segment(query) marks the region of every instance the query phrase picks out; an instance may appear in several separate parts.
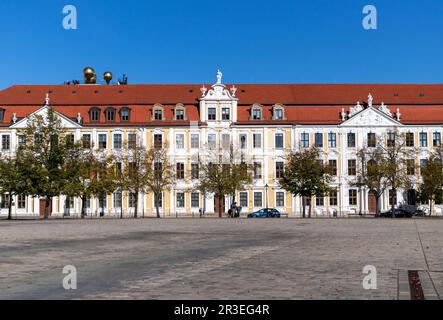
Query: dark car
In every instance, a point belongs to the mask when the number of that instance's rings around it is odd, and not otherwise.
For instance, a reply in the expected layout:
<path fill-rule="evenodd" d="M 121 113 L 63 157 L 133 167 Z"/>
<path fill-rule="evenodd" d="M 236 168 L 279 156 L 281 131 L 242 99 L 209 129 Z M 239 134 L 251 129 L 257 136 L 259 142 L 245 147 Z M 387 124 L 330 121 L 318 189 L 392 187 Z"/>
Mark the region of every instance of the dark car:
<path fill-rule="evenodd" d="M 248 214 L 248 218 L 280 218 L 281 216 L 280 212 L 276 209 L 261 209 L 261 210 Z"/>
<path fill-rule="evenodd" d="M 392 209 L 388 211 L 380 213 L 381 214 L 377 217 L 384 218 L 393 218 L 391 217 L 398 218 L 412 218 L 414 214 L 410 210 L 406 210 L 401 208 L 397 208 L 392 211 Z"/>

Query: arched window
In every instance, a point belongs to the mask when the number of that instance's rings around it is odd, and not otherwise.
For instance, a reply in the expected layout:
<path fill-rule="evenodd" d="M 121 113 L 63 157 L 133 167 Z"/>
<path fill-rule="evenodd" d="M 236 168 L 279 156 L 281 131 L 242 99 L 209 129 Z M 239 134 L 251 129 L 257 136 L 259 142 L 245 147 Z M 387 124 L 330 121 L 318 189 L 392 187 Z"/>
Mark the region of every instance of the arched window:
<path fill-rule="evenodd" d="M 263 118 L 262 105 L 258 104 L 254 104 L 252 107 L 251 112 L 251 116 L 250 120 L 262 120 Z"/>
<path fill-rule="evenodd" d="M 284 107 L 284 106 L 280 104 L 275 104 L 273 108 L 273 120 L 286 120 L 285 116 Z"/>
<path fill-rule="evenodd" d="M 175 113 L 175 120 L 181 121 L 179 120 L 186 120 L 186 113 L 185 108 L 183 104 L 177 104 L 175 108 L 174 115 Z"/>
<path fill-rule="evenodd" d="M 129 122 L 130 120 L 130 109 L 126 107 L 124 107 L 120 109 L 120 118 L 121 122 Z"/>
<path fill-rule="evenodd" d="M 115 108 L 110 107 L 105 110 L 105 116 L 106 122 L 115 122 Z"/>
<path fill-rule="evenodd" d="M 89 112 L 90 118 L 90 122 L 99 122 L 100 120 L 100 109 L 96 107 L 92 108 L 91 109 Z"/>
<path fill-rule="evenodd" d="M 163 121 L 164 119 L 164 110 L 163 105 L 159 104 L 154 105 L 152 115 L 151 121 Z"/>

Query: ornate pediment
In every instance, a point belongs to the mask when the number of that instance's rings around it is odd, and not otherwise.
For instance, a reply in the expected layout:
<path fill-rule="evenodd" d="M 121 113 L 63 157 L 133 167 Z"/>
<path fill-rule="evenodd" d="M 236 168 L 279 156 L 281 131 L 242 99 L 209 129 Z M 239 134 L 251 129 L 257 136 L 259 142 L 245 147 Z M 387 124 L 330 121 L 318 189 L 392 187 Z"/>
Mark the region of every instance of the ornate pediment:
<path fill-rule="evenodd" d="M 341 126 L 370 126 L 368 127 L 379 126 L 383 127 L 386 126 L 401 126 L 402 124 L 393 118 L 389 116 L 385 113 L 373 107 L 368 107 L 368 108 L 356 114 L 352 117 L 346 121 L 341 124 Z"/>
<path fill-rule="evenodd" d="M 41 116 L 46 119 L 48 112 L 49 107 L 50 109 L 49 102 L 49 95 L 47 95 L 45 101 L 45 105 L 27 117 L 20 120 L 13 124 L 10 128 L 15 129 L 23 129 L 27 127 L 28 121 L 29 118 L 36 115 Z M 67 129 L 72 129 L 79 128 L 83 127 L 78 123 L 77 123 L 81 118 L 80 114 L 77 115 L 77 122 L 76 122 L 56 111 L 54 111 L 60 121 L 62 126 Z"/>
<path fill-rule="evenodd" d="M 228 101 L 237 100 L 236 96 L 237 89 L 234 84 L 229 90 L 222 82 L 222 77 L 223 75 L 219 69 L 217 75 L 217 80 L 215 84 L 211 88 L 213 89 L 207 89 L 204 85 L 201 89 L 202 96 L 201 96 L 200 100 L 205 101 Z"/>

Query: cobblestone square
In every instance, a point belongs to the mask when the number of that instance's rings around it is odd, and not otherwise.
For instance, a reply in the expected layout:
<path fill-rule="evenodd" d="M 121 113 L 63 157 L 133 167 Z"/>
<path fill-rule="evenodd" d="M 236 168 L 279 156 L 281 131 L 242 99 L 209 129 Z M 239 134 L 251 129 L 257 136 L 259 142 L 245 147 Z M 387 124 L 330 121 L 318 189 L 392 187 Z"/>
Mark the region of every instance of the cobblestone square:
<path fill-rule="evenodd" d="M 340 219 L 297 220 L 293 219 L 269 220 L 221 220 L 201 219 L 56 221 L 0 221 L 0 299 L 252 299 L 409 299 L 407 272 L 413 270 L 419 271 L 426 299 L 440 299 L 443 291 L 443 220 L 421 219 L 408 220 Z M 63 289 L 63 268 L 67 265 L 75 266 L 78 273 L 78 289 L 69 291 Z M 377 290 L 363 289 L 363 267 L 371 265 L 377 268 Z"/>

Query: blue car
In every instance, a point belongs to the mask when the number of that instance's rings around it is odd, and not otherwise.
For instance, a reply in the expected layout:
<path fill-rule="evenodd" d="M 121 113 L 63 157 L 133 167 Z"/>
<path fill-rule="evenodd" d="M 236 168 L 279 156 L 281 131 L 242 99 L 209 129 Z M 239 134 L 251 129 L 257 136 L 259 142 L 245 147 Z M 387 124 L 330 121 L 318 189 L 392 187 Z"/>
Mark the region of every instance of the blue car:
<path fill-rule="evenodd" d="M 261 210 L 248 214 L 248 218 L 280 218 L 281 214 L 280 213 L 277 209 L 261 209 Z"/>

